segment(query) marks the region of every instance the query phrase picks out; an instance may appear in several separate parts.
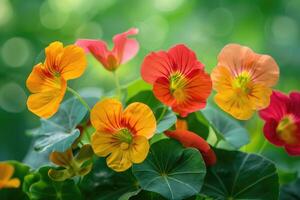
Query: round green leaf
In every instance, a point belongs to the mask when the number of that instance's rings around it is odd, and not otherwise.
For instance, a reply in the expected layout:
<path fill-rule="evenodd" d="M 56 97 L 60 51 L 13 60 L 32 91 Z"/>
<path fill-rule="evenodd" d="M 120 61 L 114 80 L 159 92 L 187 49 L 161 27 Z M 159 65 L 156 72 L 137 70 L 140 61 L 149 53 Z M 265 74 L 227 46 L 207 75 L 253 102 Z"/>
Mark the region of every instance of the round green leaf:
<path fill-rule="evenodd" d="M 208 105 L 205 109 L 202 110 L 197 113 L 198 117 L 207 122 L 212 129 L 212 130 L 216 135 L 219 140 L 221 140 L 222 141 L 218 143 L 218 147 L 222 147 L 227 148 L 231 146 L 235 149 L 238 149 L 248 143 L 249 143 L 249 136 L 247 130 L 238 122 L 223 112 L 214 108 L 213 107 Z"/>
<path fill-rule="evenodd" d="M 182 199 L 197 194 L 200 190 L 204 181 L 206 170 L 202 157 L 198 150 L 191 148 L 184 149 L 176 140 L 165 139 L 157 142 L 152 145 L 147 158 L 144 162 L 133 166 L 133 173 L 144 190 L 155 192 L 169 199 Z"/>
<path fill-rule="evenodd" d="M 79 189 L 78 188 L 73 180 L 67 180 L 63 182 L 56 182 L 52 180 L 48 177 L 48 173 L 49 169 L 52 169 L 49 167 L 44 167 L 39 169 L 39 171 L 32 174 L 27 175 L 24 180 L 24 184 L 23 189 L 27 194 L 29 196 L 30 200 L 72 200 L 76 199 L 80 200 L 83 199 Z"/>
<path fill-rule="evenodd" d="M 279 188 L 278 177 L 275 165 L 270 161 L 263 157 L 255 154 L 248 154 L 236 151 L 231 151 L 215 149 L 215 153 L 217 154 L 217 164 L 208 168 L 203 188 L 201 192 L 206 195 L 215 199 L 228 199 L 237 200 L 246 199 L 274 200 L 278 199 Z"/>

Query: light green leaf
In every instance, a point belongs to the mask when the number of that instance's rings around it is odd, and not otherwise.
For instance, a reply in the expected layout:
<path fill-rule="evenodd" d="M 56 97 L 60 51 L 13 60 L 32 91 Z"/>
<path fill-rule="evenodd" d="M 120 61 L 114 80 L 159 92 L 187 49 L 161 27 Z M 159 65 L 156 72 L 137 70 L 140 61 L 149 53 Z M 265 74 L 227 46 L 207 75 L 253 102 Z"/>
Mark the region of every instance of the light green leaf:
<path fill-rule="evenodd" d="M 165 113 L 162 113 L 163 112 L 165 108 L 157 108 L 155 111 L 156 120 L 161 119 L 158 121 L 157 122 L 157 126 L 156 133 L 162 133 L 167 130 L 171 127 L 176 123 L 177 118 L 173 111 L 172 111 L 169 109 L 166 110 Z M 163 114 L 163 117 L 160 119 L 161 118 L 159 117 Z"/>
<path fill-rule="evenodd" d="M 278 200 L 279 188 L 278 177 L 275 165 L 270 161 L 263 157 L 255 154 L 248 154 L 236 151 L 231 151 L 216 149 L 215 150 L 217 157 L 217 164 L 208 168 L 206 177 L 205 178 L 205 182 L 201 192 L 206 195 L 215 199 L 221 199 L 242 200 L 240 199 L 255 200 L 259 199 L 262 200 Z"/>
<path fill-rule="evenodd" d="M 231 147 L 235 149 L 238 149 L 249 142 L 249 136 L 247 131 L 240 123 L 236 121 L 232 118 L 221 111 L 216 109 L 211 106 L 208 105 L 205 109 L 202 110 L 197 113 L 198 117 L 203 121 L 206 121 L 212 129 L 211 130 L 215 133 L 217 138 L 222 141 L 218 142 L 218 147 L 228 148 L 231 149 Z"/>
<path fill-rule="evenodd" d="M 134 165 L 132 170 L 143 190 L 155 192 L 169 199 L 183 199 L 194 195 L 198 193 L 203 185 L 206 169 L 201 155 L 198 150 L 191 148 L 184 149 L 176 140 L 164 139 L 152 145 L 147 158 L 143 163 Z"/>

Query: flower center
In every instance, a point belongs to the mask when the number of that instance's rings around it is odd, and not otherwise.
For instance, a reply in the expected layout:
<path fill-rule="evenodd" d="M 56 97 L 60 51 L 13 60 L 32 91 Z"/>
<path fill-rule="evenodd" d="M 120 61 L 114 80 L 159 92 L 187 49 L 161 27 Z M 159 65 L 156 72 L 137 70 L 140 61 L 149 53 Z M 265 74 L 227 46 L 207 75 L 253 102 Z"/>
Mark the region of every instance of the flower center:
<path fill-rule="evenodd" d="M 131 144 L 133 137 L 132 138 L 132 133 L 126 128 L 119 130 L 115 135 L 115 136 L 118 140 L 122 142 L 121 146 L 124 143 Z"/>
<path fill-rule="evenodd" d="M 185 86 L 187 85 L 187 81 L 185 77 L 179 72 L 176 72 L 172 74 L 170 78 L 170 91 L 171 93 L 178 102 L 181 102 L 185 100 L 186 96 L 185 92 L 184 91 Z"/>
<path fill-rule="evenodd" d="M 280 121 L 276 129 L 276 131 L 280 138 L 288 144 L 294 144 L 298 142 L 298 140 L 295 134 L 297 129 L 297 127 L 295 123 L 294 122 L 293 116 L 289 115 L 288 115 L 284 117 L 280 120 Z"/>
<path fill-rule="evenodd" d="M 246 71 L 244 71 L 238 75 L 233 81 L 233 87 L 239 91 L 241 91 L 247 94 L 250 92 L 249 83 L 251 81 L 251 77 L 249 73 Z"/>

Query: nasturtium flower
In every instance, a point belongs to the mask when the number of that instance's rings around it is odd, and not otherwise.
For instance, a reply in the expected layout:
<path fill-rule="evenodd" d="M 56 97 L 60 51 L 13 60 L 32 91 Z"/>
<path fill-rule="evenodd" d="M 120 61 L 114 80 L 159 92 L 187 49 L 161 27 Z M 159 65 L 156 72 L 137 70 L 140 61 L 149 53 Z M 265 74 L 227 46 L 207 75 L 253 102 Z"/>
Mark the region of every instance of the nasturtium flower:
<path fill-rule="evenodd" d="M 291 92 L 288 96 L 278 91 L 273 91 L 270 104 L 267 108 L 260 111 L 259 113 L 261 117 L 265 122 L 264 129 L 263 129 L 265 137 L 273 144 L 280 147 L 284 147 L 289 155 L 300 156 L 300 92 Z"/>
<path fill-rule="evenodd" d="M 86 56 L 83 49 L 75 45 L 69 45 L 64 48 L 62 42 L 52 42 L 45 50 L 45 55 L 46 57 L 44 63 L 39 63 L 35 65 L 26 82 L 27 87 L 32 94 L 28 97 L 27 105 L 29 110 L 40 117 L 44 118 L 48 118 L 55 114 L 59 108 L 60 104 L 64 97 L 67 87 L 67 80 L 74 79 L 80 77 L 84 72 L 87 65 Z"/>
<path fill-rule="evenodd" d="M 137 40 L 132 38 L 128 38 L 129 36 L 138 34 L 138 28 L 132 28 L 127 31 L 123 33 L 118 34 L 113 37 L 114 46 L 112 50 L 108 50 L 106 42 L 101 40 L 81 39 L 77 40 L 76 44 L 84 48 L 86 52 L 90 52 L 107 70 L 111 71 L 115 71 L 120 65 L 125 63 L 132 59 L 137 53 L 139 49 L 139 44 Z"/>
<path fill-rule="evenodd" d="M 250 48 L 236 44 L 229 44 L 223 48 L 218 57 L 218 63 L 211 75 L 214 89 L 217 93 L 214 99 L 217 104 L 220 108 L 234 117 L 241 120 L 247 120 L 253 115 L 254 111 L 266 108 L 269 104 L 272 91 L 271 87 L 277 83 L 279 76 L 279 69 L 277 64 L 273 58 L 268 55 L 262 55 L 254 53 Z"/>
<path fill-rule="evenodd" d="M 170 131 L 165 131 L 165 134 L 169 137 L 179 141 L 183 146 L 188 147 L 193 147 L 199 150 L 206 164 L 206 165 L 210 166 L 215 164 L 216 162 L 216 156 L 214 152 L 208 143 L 201 137 L 195 133 L 192 132 L 187 130 L 179 129 L 178 130 Z"/>
<path fill-rule="evenodd" d="M 204 70 L 204 65 L 197 60 L 196 54 L 184 45 L 180 44 L 173 47 L 167 51 L 163 51 L 153 52 L 146 56 L 142 64 L 141 73 L 143 79 L 147 82 L 153 85 L 153 91 L 156 98 L 166 105 L 172 107 L 173 111 L 178 113 L 183 117 L 187 116 L 190 113 L 206 107 L 206 101 L 211 92 L 212 85 L 210 77 Z"/>
<path fill-rule="evenodd" d="M 11 164 L 7 163 L 0 163 L 0 189 L 7 188 L 16 188 L 20 187 L 20 180 L 17 178 L 12 178 L 13 175 L 15 170 L 13 166 Z"/>
<path fill-rule="evenodd" d="M 118 172 L 126 170 L 132 166 L 132 163 L 140 163 L 144 161 L 149 151 L 149 144 L 148 140 L 154 135 L 156 128 L 156 119 L 151 109 L 145 104 L 136 102 L 129 105 L 123 111 L 122 105 L 119 101 L 112 99 L 105 99 L 95 105 L 91 112 L 91 122 L 96 130 L 92 137 L 92 146 L 96 155 L 103 157 L 108 156 L 106 160 L 109 167 Z"/>
<path fill-rule="evenodd" d="M 77 153 L 75 157 L 74 158 L 73 152 L 71 147 L 67 151 L 63 152 L 57 152 L 55 151 L 50 154 L 50 161 L 62 168 L 56 169 L 50 169 L 48 173 L 49 177 L 54 180 L 57 181 L 63 181 L 67 179 L 71 178 L 75 176 L 84 176 L 90 172 L 92 168 L 93 163 L 92 162 L 92 158 L 94 154 L 94 153 L 91 146 L 87 144 L 87 145 L 82 146 L 78 153 Z"/>

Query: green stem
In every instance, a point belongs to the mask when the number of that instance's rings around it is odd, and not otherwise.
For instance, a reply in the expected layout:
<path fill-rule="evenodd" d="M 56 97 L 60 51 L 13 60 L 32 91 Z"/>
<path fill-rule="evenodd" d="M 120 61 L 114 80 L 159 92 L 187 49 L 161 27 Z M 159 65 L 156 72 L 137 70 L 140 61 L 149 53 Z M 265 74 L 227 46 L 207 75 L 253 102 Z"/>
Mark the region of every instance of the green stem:
<path fill-rule="evenodd" d="M 258 154 L 261 154 L 266 146 L 267 145 L 267 141 L 265 138 L 264 141 L 259 151 L 258 150 Z"/>
<path fill-rule="evenodd" d="M 76 91 L 69 87 L 67 87 L 67 90 L 73 94 L 82 104 L 82 105 L 86 107 L 88 111 L 92 111 L 91 110 L 89 106 L 86 102 L 80 95 L 80 94 L 76 92 Z"/>
<path fill-rule="evenodd" d="M 114 71 L 112 72 L 114 77 L 116 89 L 116 94 L 119 99 L 121 99 L 121 89 L 119 79 L 117 75 L 116 71 Z"/>
<path fill-rule="evenodd" d="M 164 107 L 158 119 L 157 118 L 157 123 L 159 123 L 161 121 L 165 114 L 168 108 L 169 107 L 165 106 Z"/>

